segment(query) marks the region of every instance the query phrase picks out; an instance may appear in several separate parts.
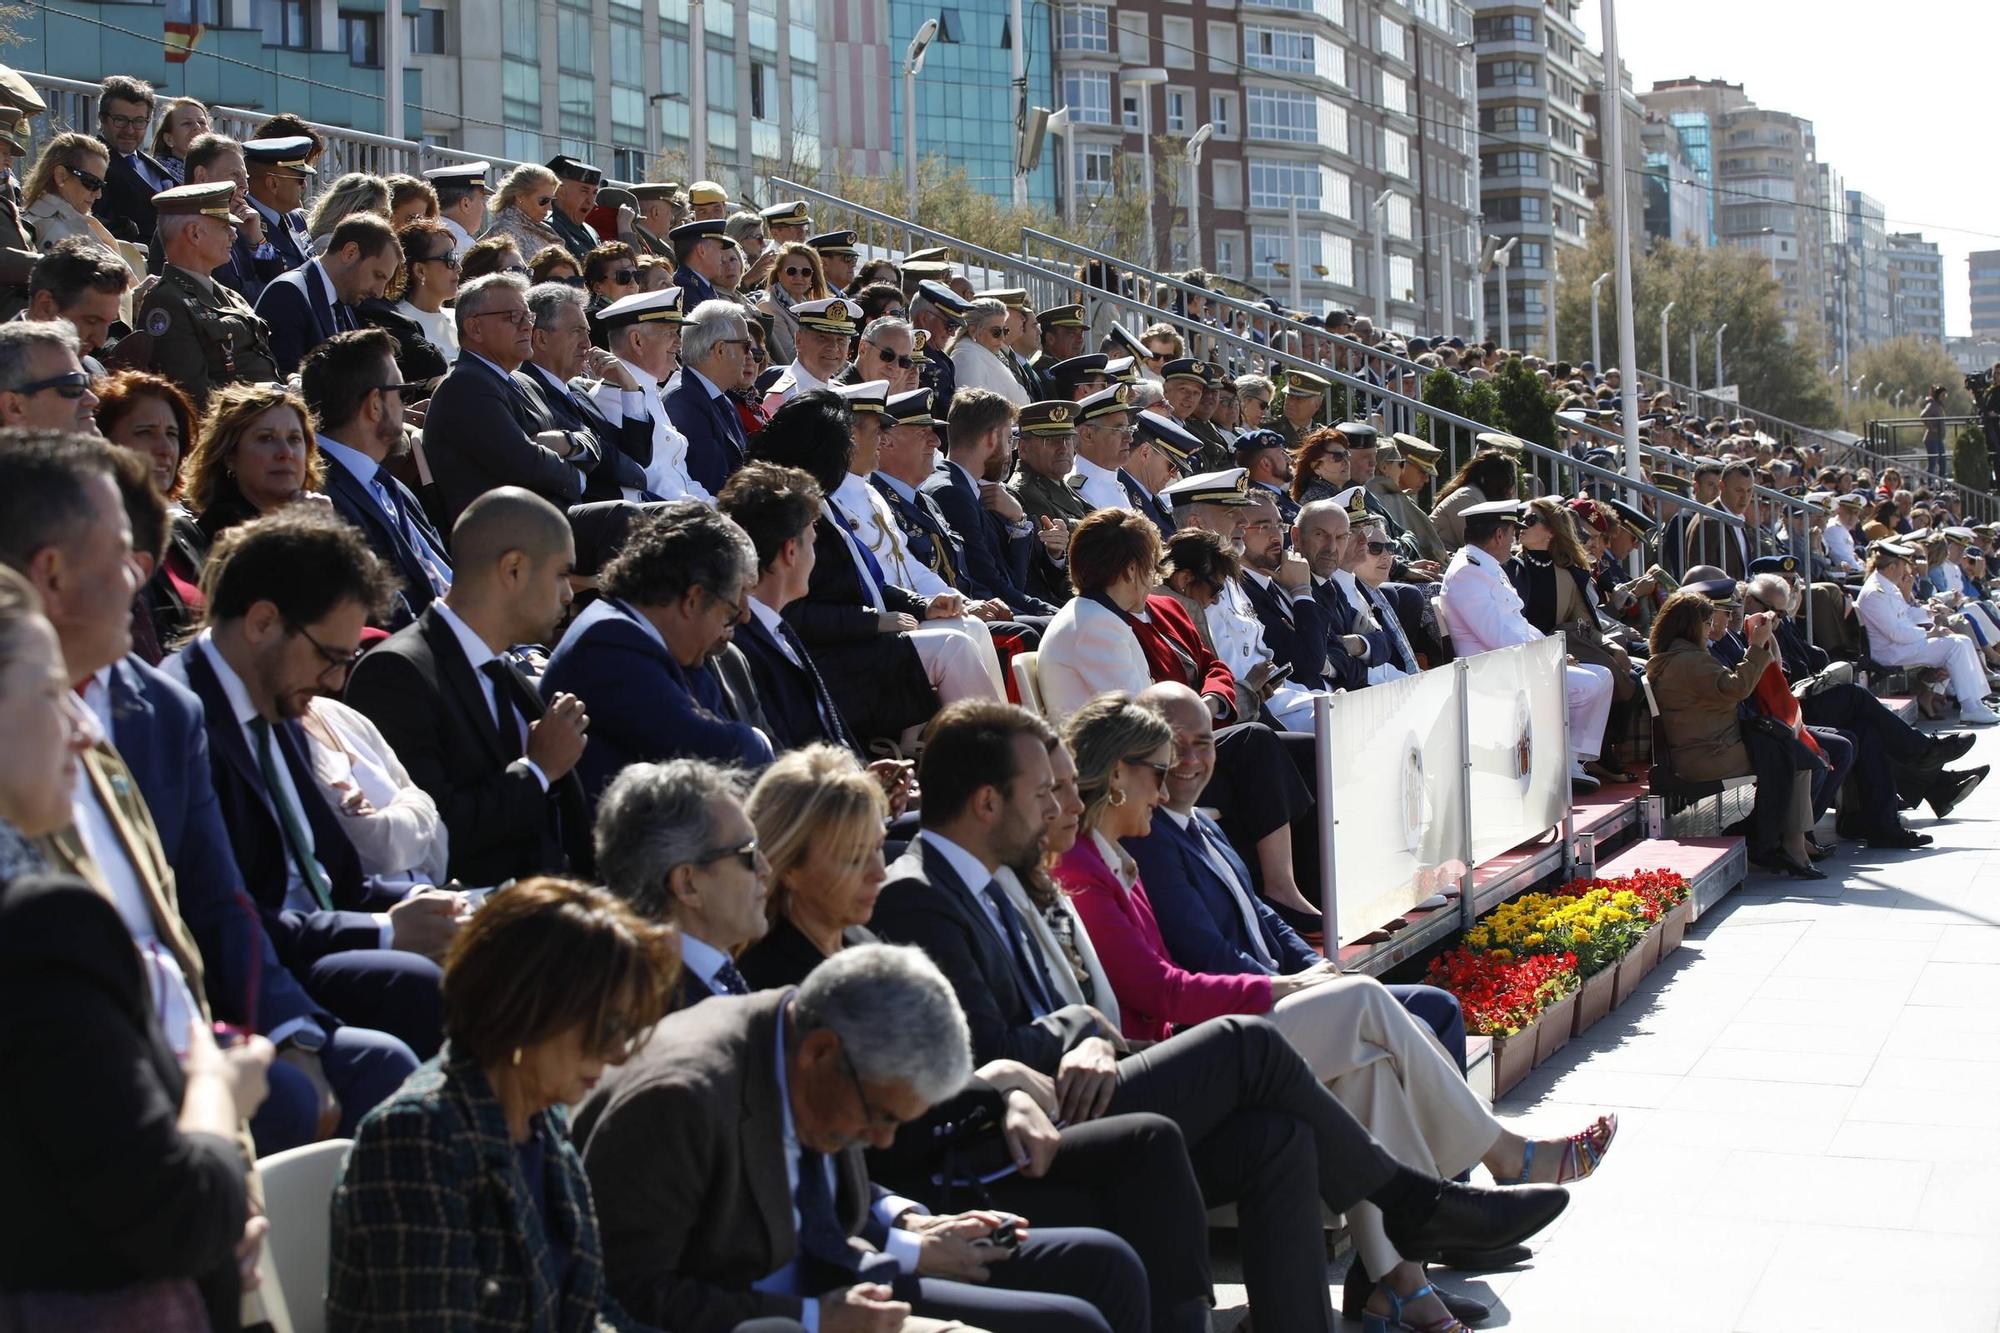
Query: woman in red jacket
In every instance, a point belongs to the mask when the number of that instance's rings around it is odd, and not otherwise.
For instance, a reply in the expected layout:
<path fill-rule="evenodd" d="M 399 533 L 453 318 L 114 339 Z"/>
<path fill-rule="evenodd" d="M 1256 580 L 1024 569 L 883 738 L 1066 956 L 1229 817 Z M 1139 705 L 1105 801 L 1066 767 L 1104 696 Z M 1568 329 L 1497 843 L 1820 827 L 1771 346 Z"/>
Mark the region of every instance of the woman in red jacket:
<path fill-rule="evenodd" d="M 1291 976 L 1192 973 L 1178 966 L 1168 954 L 1144 886 L 1119 839 L 1148 836 L 1172 760 L 1173 731 L 1161 715 L 1118 692 L 1099 697 L 1078 710 L 1066 725 L 1063 738 L 1075 761 L 1083 807 L 1072 842 L 1063 827 L 1050 830 L 1055 880 L 1069 893 L 1117 996 L 1126 1037 L 1157 1041 L 1176 1029 L 1226 1014 L 1267 1014 L 1340 1100 L 1401 1160 L 1450 1178 L 1481 1162 L 1503 1183 L 1576 1180 L 1593 1173 L 1617 1126 L 1609 1115 L 1570 1139 L 1531 1143 L 1503 1128 L 1467 1086 L 1434 1036 L 1371 977 L 1340 974 L 1332 961 Z M 1378 1286 L 1368 1308 L 1403 1315 L 1407 1326 L 1434 1333 L 1460 1328 L 1425 1286 L 1422 1267 L 1396 1255 L 1373 1208 L 1363 1203 L 1350 1216 L 1361 1261 Z"/>

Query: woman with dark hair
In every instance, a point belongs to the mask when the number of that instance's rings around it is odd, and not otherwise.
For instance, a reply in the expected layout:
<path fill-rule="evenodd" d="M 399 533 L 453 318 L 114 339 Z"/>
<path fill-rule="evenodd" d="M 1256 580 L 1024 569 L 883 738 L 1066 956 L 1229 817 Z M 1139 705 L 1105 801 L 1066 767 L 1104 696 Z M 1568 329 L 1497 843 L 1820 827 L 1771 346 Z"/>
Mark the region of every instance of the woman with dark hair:
<path fill-rule="evenodd" d="M 1298 504 L 1333 498 L 1348 486 L 1350 473 L 1346 436 L 1331 427 L 1321 426 L 1312 430 L 1292 453 L 1293 471 L 1290 483 L 1291 498 Z"/>
<path fill-rule="evenodd" d="M 630 245 L 620 240 L 599 244 L 582 257 L 582 276 L 584 284 L 590 295 L 590 312 L 594 313 L 614 301 L 639 291 L 639 276 L 636 253 Z"/>
<path fill-rule="evenodd" d="M 1201 692 L 1218 718 L 1234 719 L 1238 706 L 1235 678 L 1201 638 L 1194 619 L 1174 594 L 1152 593 L 1160 579 L 1165 554 L 1153 523 L 1133 510 L 1106 507 L 1081 520 L 1070 534 L 1069 571 L 1078 595 L 1063 606 L 1044 633 L 1036 667 L 1044 706 L 1052 717 L 1063 718 L 1106 689 L 1136 693 L 1153 680 L 1176 680 Z M 1191 589 L 1199 591 L 1200 577 L 1191 571 L 1182 576 Z"/>
<path fill-rule="evenodd" d="M 524 274 L 533 285 L 548 281 L 580 288 L 585 286 L 581 266 L 564 246 L 551 244 L 535 252 L 527 262 Z"/>
<path fill-rule="evenodd" d="M 768 367 L 767 333 L 768 317 L 753 315 L 745 321 L 749 343 L 739 384 L 726 387 L 726 393 L 735 408 L 746 438 L 760 433 L 771 418 L 762 406 L 762 396 L 755 391 L 756 381 Z"/>
<path fill-rule="evenodd" d="M 389 216 L 392 225 L 398 232 L 414 222 L 437 219 L 440 209 L 436 190 L 428 181 L 403 173 L 395 173 L 385 178 L 390 193 Z"/>
<path fill-rule="evenodd" d="M 1869 518 L 1862 524 L 1862 533 L 1869 542 L 1893 541 L 1899 533 L 1900 509 L 1898 501 L 1892 493 L 1877 502 Z"/>
<path fill-rule="evenodd" d="M 501 235 L 484 237 L 465 249 L 460 256 L 459 281 L 461 286 L 492 273 L 508 271 L 529 277 L 517 243 L 512 236 Z"/>
<path fill-rule="evenodd" d="M 1652 626 L 1647 674 L 1676 773 L 1689 780 L 1704 781 L 1756 775 L 1756 798 L 1749 825 L 1751 862 L 1811 880 L 1826 877 L 1812 866 L 1806 837 L 1811 820 L 1813 758 L 1792 740 L 1745 729 L 1738 713 L 1775 657 L 1772 612 L 1759 613 L 1744 620 L 1745 656 L 1736 667 L 1727 667 L 1708 650 L 1710 642 L 1728 629 L 1728 613 L 1701 593 L 1685 588 L 1669 599 Z"/>
<path fill-rule="evenodd" d="M 885 317 L 907 319 L 907 300 L 899 286 L 892 282 L 872 282 L 860 288 L 852 298 L 863 308 L 859 325 L 864 328 L 878 318 Z"/>
<path fill-rule="evenodd" d="M 454 939 L 443 972 L 445 1047 L 361 1122 L 334 1192 L 326 1323 L 332 1333 L 418 1327 L 533 1327 L 564 1333 L 644 1329 L 624 1314 L 608 1290 L 590 1190 L 562 1108 L 583 1100 L 607 1067 L 622 1064 L 671 1006 L 680 965 L 671 928 L 644 921 L 609 892 L 544 876 L 516 883 L 493 894 Z"/>
<path fill-rule="evenodd" d="M 183 485 L 181 469 L 185 454 L 196 434 L 195 408 L 179 386 L 165 377 L 148 371 L 124 369 L 95 381 L 92 386 L 99 399 L 94 417 L 100 434 L 113 443 L 136 452 L 149 461 L 155 486 L 169 502 L 178 499 Z"/>
<path fill-rule="evenodd" d="M 1465 544 L 1462 511 L 1468 507 L 1487 502 L 1513 499 L 1516 495 L 1517 469 L 1514 460 L 1500 450 L 1481 450 L 1465 463 L 1441 488 L 1429 515 L 1444 541 L 1454 549 Z"/>
<path fill-rule="evenodd" d="M 309 410 L 301 398 L 283 385 L 232 384 L 213 395 L 199 440 L 184 468 L 186 512 L 175 520 L 173 539 L 165 562 L 175 583 L 201 586 L 202 568 L 215 538 L 228 528 L 309 495 L 323 495 L 323 467 Z"/>
<path fill-rule="evenodd" d="M 167 1032 L 154 998 L 154 982 L 112 897 L 69 876 L 50 873 L 45 840 L 70 825 L 79 757 L 89 744 L 57 639 L 31 586 L 0 567 L 0 733 L 8 738 L 8 762 L 0 779 L 0 1081 L 15 1091 L 0 1101 L 0 1134 L 9 1204 L 0 1220 L 0 1327 L 24 1333 L 141 1328 L 153 1333 L 192 1333 L 236 1329 L 246 1267 L 253 1270 L 264 1223 L 251 1217 L 246 1186 L 249 1165 L 239 1127 L 262 1103 L 272 1047 L 259 1036 L 219 1049 L 213 1028 L 183 1010 L 180 1030 Z"/>
<path fill-rule="evenodd" d="M 1571 655 L 1580 662 L 1605 668 L 1611 674 L 1615 709 L 1632 704 L 1638 694 L 1629 656 L 1624 649 L 1608 641 L 1598 626 L 1591 583 L 1592 560 L 1578 538 L 1575 511 L 1553 498 L 1541 497 L 1527 503 L 1518 534 L 1516 555 L 1505 564 L 1506 574 L 1521 599 L 1523 616 L 1544 634 L 1563 634 Z M 1585 763 L 1585 771 L 1602 782 L 1629 783 L 1636 779 L 1603 757 Z M 1628 721 L 1622 714 L 1607 726 L 1607 738 L 1626 735 Z"/>
<path fill-rule="evenodd" d="M 439 353 L 446 367 L 456 362 L 459 348 L 455 317 L 447 305 L 455 296 L 459 285 L 461 264 L 451 232 L 435 219 L 420 219 L 397 230 L 403 263 L 392 291 L 395 312 L 418 326 L 424 339 Z M 406 382 L 412 378 L 398 356 L 399 367 Z M 417 378 L 432 378 L 443 370 Z"/>

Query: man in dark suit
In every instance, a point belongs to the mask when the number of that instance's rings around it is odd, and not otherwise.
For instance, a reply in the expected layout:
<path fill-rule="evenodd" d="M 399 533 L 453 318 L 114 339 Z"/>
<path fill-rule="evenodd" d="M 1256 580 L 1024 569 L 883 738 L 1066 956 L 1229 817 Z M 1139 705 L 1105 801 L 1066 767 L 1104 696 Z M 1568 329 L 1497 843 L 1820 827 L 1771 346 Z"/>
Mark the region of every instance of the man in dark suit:
<path fill-rule="evenodd" d="M 476 496 L 497 486 L 520 485 L 566 510 L 582 499 L 586 473 L 597 464 L 596 443 L 587 431 L 561 429 L 513 376 L 532 353 L 532 316 L 526 303 L 527 282 L 513 274 L 493 274 L 466 284 L 458 294 L 455 310 L 462 355 L 427 404 L 424 450 L 437 485 L 442 525 L 451 525 Z"/>
<path fill-rule="evenodd" d="M 588 433 L 595 439 L 597 461 L 587 474 L 583 495 L 586 502 L 627 500 L 648 502 L 661 498 L 647 488 L 646 468 L 654 454 L 652 419 L 643 411 L 639 382 L 621 359 L 592 345 L 586 292 L 563 283 L 549 282 L 530 287 L 525 298 L 533 323 L 531 356 L 514 375 L 530 400 L 559 430 Z M 586 371 L 617 392 L 602 395 L 617 405 L 615 421 L 592 395 L 576 391 L 571 380 Z"/>
<path fill-rule="evenodd" d="M 634 1318 L 692 1333 L 711 1333 L 752 1315 L 813 1317 L 817 1326 L 937 1329 L 956 1319 L 1001 1333 L 1139 1333 L 1151 1327 L 1144 1271 L 1130 1247 L 1102 1231 L 1036 1226 L 1026 1240 L 996 1244 L 988 1214 L 936 1215 L 870 1184 L 862 1146 L 886 1147 L 898 1129 L 962 1087 L 971 1073 L 963 1021 L 944 978 L 918 951 L 859 944 L 822 963 L 799 988 L 714 1000 L 663 1021 L 645 1046 L 587 1099 L 574 1126 L 597 1205 L 610 1289 Z M 892 1322 L 856 1322 L 866 1312 Z"/>
<path fill-rule="evenodd" d="M 687 466 L 690 476 L 712 495 L 719 495 L 729 476 L 743 465 L 748 442 L 734 402 L 725 392 L 741 382 L 749 358 L 750 340 L 743 308 L 734 302 L 712 301 L 690 308 L 681 335 L 680 372 L 662 398 L 670 420 L 688 442 Z"/>
<path fill-rule="evenodd" d="M 596 167 L 566 154 L 559 154 L 545 165 L 558 179 L 555 198 L 546 220 L 576 261 L 581 264 L 586 254 L 601 242 L 586 220 L 596 205 L 597 195 L 602 183 L 602 172 Z"/>
<path fill-rule="evenodd" d="M 302 392 L 317 429 L 317 446 L 328 465 L 324 470 L 325 489 L 336 510 L 359 529 L 371 548 L 401 579 L 386 621 L 392 631 L 409 624 L 452 586 L 452 567 L 447 544 L 431 524 L 416 496 L 392 473 L 387 463 L 403 450 L 403 393 L 393 337 L 381 329 L 367 329 L 337 334 L 312 349 L 302 365 Z"/>
<path fill-rule="evenodd" d="M 1311 570 L 1312 599 L 1321 611 L 1327 637 L 1325 685 L 1332 687 L 1355 689 L 1366 687 L 1368 646 L 1365 639 L 1353 632 L 1357 613 L 1335 576 L 1341 573 L 1350 538 L 1349 520 L 1344 506 L 1332 500 L 1310 502 L 1303 506 L 1293 526 L 1293 550 L 1305 558 Z"/>
<path fill-rule="evenodd" d="M 671 244 L 680 261 L 673 282 L 682 291 L 682 308 L 690 311 L 703 302 L 717 298 L 714 283 L 721 275 L 727 223 L 722 219 L 687 221 L 669 232 Z M 829 282 L 828 290 L 837 295 L 840 291 Z"/>
<path fill-rule="evenodd" d="M 499 488 L 473 501 L 453 531 L 457 573 L 449 592 L 354 666 L 345 700 L 373 720 L 412 777 L 435 800 L 449 834 L 449 874 L 467 885 L 488 886 L 535 873 L 559 873 L 588 866 L 588 823 L 582 788 L 574 774 L 589 721 L 579 700 L 558 693 L 546 708 L 534 687 L 504 655 L 511 646 L 551 639 L 571 600 L 568 581 L 575 545 L 563 513 L 519 488 Z"/>
<path fill-rule="evenodd" d="M 152 237 L 156 219 L 151 197 L 178 184 L 159 162 L 143 150 L 155 106 L 155 93 L 149 85 L 130 76 L 114 75 L 102 80 L 98 100 L 99 134 L 111 154 L 103 188 L 91 210 L 119 239 L 143 245 Z"/>
<path fill-rule="evenodd" d="M 1018 413 L 1004 397 L 988 391 L 969 389 L 955 396 L 947 428 L 947 456 L 921 485 L 921 492 L 936 508 L 962 547 L 958 585 L 969 598 L 1001 602 L 1012 616 L 1054 616 L 1058 605 L 1026 591 L 1030 566 L 1037 543 L 1037 525 L 1017 499 L 988 474 L 1004 475 L 1010 455 L 1009 441 Z M 1020 428 L 1024 433 L 1054 425 L 1067 434 L 1073 427 L 1067 422 L 1053 424 L 1045 411 L 1024 418 Z"/>
<path fill-rule="evenodd" d="M 1328 633 L 1327 613 L 1311 592 L 1311 568 L 1303 556 L 1285 550 L 1284 539 L 1287 529 L 1268 493 L 1253 486 L 1246 524 L 1240 584 L 1263 627 L 1264 642 L 1271 651 L 1275 663 L 1292 667 L 1291 681 L 1311 691 L 1326 688 Z"/>
<path fill-rule="evenodd" d="M 691 756 L 758 767 L 774 754 L 769 740 L 753 726 L 730 717 L 723 690 L 708 662 L 728 643 L 745 613 L 745 590 L 755 579 L 756 552 L 741 530 L 702 501 L 668 501 L 634 524 L 623 551 L 599 573 L 600 599 L 573 622 L 551 656 L 540 685 L 545 699 L 573 693 L 589 711 L 594 724 L 578 769 L 588 800 L 594 805 L 612 776 L 632 762 Z"/>
<path fill-rule="evenodd" d="M 260 261 L 273 261 L 286 272 L 304 264 L 314 253 L 305 213 L 301 206 L 314 173 L 309 157 L 315 143 L 310 137 L 301 135 L 244 141 L 242 146 L 249 176 L 248 199 L 263 223 L 263 239 L 254 256 Z"/>
<path fill-rule="evenodd" d="M 1322 1206 L 1339 1213 L 1364 1198 L 1379 1207 L 1400 1255 L 1420 1262 L 1441 1250 L 1513 1244 L 1552 1220 L 1567 1198 L 1558 1187 L 1490 1192 L 1433 1180 L 1398 1163 L 1314 1077 L 1292 1047 L 1263 1020 L 1231 1017 L 1200 1024 L 1134 1055 L 1090 1007 L 1056 1005 L 1043 957 L 993 879 L 1000 867 L 1037 863 L 1060 802 L 1050 757 L 1057 738 L 1040 719 L 1007 705 L 966 702 L 948 707 L 933 724 L 920 766 L 924 832 L 890 871 L 870 925 L 885 938 L 921 946 L 945 973 L 966 1012 L 976 1060 L 1011 1057 L 1054 1078 L 1061 1112 L 1072 1125 L 1124 1112 L 1157 1112 L 1178 1123 L 1210 1204 L 1245 1199 L 1243 1250 L 1266 1261 L 1247 1274 L 1254 1319 L 1276 1329 L 1329 1329 L 1319 1218 Z"/>
<path fill-rule="evenodd" d="M 425 1059 L 441 1044 L 440 957 L 455 933 L 461 904 L 455 893 L 377 883 L 364 875 L 358 856 L 314 778 L 300 718 L 313 696 L 343 687 L 368 617 L 384 600 L 388 576 L 351 524 L 309 505 L 281 510 L 237 529 L 238 551 L 210 591 L 208 629 L 164 669 L 200 697 L 205 715 L 211 776 L 242 881 L 254 896 L 280 957 L 328 1009 L 346 1020 L 392 1033 Z"/>
<path fill-rule="evenodd" d="M 211 275 L 216 281 L 232 289 L 253 305 L 268 282 L 286 270 L 286 263 L 266 240 L 262 216 L 250 203 L 248 193 L 248 168 L 240 143 L 220 134 L 203 134 L 190 145 L 185 160 L 186 181 L 190 184 L 230 181 L 235 192 L 231 202 L 235 232 L 229 256 Z M 164 247 L 156 232 L 149 257 L 154 272 L 164 260 Z"/>
<path fill-rule="evenodd" d="M 256 303 L 256 312 L 269 326 L 270 345 L 282 376 L 297 370 L 306 353 L 332 335 L 362 327 L 356 310 L 363 301 L 383 296 L 401 261 L 401 252 L 393 230 L 383 218 L 366 212 L 351 215 L 334 228 L 326 255 L 280 275 L 265 286 Z"/>
<path fill-rule="evenodd" d="M 663 764 L 639 763 L 626 767 L 603 793 L 594 827 L 597 874 L 606 888 L 625 899 L 646 919 L 671 923 L 679 933 L 682 965 L 679 1007 L 685 1008 L 715 995 L 744 995 L 751 989 L 733 958 L 765 935 L 769 925 L 766 909 L 768 867 L 757 847 L 757 833 L 742 805 L 748 779 L 740 771 L 697 759 L 676 759 Z"/>

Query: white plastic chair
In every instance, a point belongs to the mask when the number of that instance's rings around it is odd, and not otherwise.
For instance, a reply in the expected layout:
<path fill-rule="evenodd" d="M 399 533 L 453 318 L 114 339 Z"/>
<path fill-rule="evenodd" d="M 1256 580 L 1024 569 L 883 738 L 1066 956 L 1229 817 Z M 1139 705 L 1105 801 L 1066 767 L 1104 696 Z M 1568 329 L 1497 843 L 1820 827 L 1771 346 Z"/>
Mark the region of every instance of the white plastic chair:
<path fill-rule="evenodd" d="M 1046 717 L 1047 712 L 1040 689 L 1038 670 L 1038 652 L 1026 651 L 1016 654 L 1011 660 L 1010 666 L 1023 706 L 1039 715 Z"/>
<path fill-rule="evenodd" d="M 330 1200 L 350 1141 L 342 1139 L 316 1143 L 265 1157 L 257 1162 L 270 1229 L 265 1242 L 264 1297 L 267 1315 L 287 1316 L 291 1333 L 323 1333 L 325 1300 L 330 1251 Z M 274 1317 L 273 1326 L 284 1329 Z"/>

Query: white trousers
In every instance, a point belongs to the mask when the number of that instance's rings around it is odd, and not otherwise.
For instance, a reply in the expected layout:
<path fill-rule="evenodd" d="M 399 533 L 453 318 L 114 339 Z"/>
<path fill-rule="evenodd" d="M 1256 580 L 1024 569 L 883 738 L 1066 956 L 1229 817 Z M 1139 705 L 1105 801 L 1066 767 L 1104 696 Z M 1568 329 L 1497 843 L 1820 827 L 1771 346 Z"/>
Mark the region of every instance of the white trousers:
<path fill-rule="evenodd" d="M 1944 667 L 1948 670 L 1952 692 L 1957 696 L 1961 709 L 1983 707 L 1983 700 L 1989 691 L 1987 674 L 1981 662 L 1980 649 L 1968 638 L 1955 634 L 1949 634 L 1915 645 L 1899 646 L 1894 650 L 1897 660 L 1889 665 Z"/>
<path fill-rule="evenodd" d="M 1609 668 L 1587 664 L 1566 665 L 1566 692 L 1572 753 L 1577 759 L 1588 762 L 1599 757 L 1613 697 L 1613 677 Z"/>
<path fill-rule="evenodd" d="M 970 616 L 924 622 L 910 635 L 942 704 L 948 705 L 965 698 L 1006 699 L 1006 689 L 991 636 L 984 623 Z"/>

